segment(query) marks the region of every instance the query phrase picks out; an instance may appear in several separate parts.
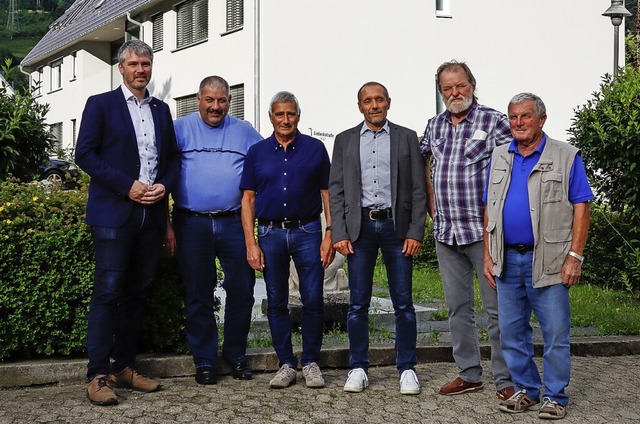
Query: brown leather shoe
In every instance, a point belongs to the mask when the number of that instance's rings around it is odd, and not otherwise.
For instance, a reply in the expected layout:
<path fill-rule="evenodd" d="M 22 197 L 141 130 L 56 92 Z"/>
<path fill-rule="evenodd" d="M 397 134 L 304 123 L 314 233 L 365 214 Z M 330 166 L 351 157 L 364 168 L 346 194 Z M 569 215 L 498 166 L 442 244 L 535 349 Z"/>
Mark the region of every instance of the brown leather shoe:
<path fill-rule="evenodd" d="M 515 389 L 513 386 L 509 386 L 497 391 L 496 390 L 496 395 L 500 400 L 505 401 L 512 397 L 515 393 Z"/>
<path fill-rule="evenodd" d="M 135 370 L 130 367 L 126 367 L 121 371 L 110 375 L 110 379 L 114 386 L 118 388 L 127 388 L 143 392 L 152 392 L 160 389 L 161 385 L 157 382 L 140 374 L 137 370 Z"/>
<path fill-rule="evenodd" d="M 117 396 L 111 387 L 111 383 L 105 374 L 100 374 L 93 378 L 87 388 L 87 397 L 92 404 L 104 406 L 109 405 L 114 405 L 118 403 Z"/>
<path fill-rule="evenodd" d="M 478 392 L 483 391 L 483 382 L 470 383 L 458 377 L 456 379 L 444 385 L 440 388 L 439 393 L 443 395 L 456 395 L 465 393 Z"/>

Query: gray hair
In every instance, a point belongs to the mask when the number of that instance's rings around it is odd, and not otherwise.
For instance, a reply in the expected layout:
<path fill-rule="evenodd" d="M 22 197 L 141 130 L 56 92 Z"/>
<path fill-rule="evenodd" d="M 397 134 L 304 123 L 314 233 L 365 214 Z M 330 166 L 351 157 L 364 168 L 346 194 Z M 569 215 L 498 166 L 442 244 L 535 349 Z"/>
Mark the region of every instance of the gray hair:
<path fill-rule="evenodd" d="M 269 111 L 269 115 L 271 115 L 273 111 L 273 105 L 277 103 L 294 103 L 296 107 L 297 115 L 300 116 L 301 110 L 297 98 L 291 93 L 287 91 L 280 91 L 273 96 L 270 102 Z"/>
<path fill-rule="evenodd" d="M 544 103 L 541 98 L 534 94 L 525 92 L 521 93 L 515 95 L 509 102 L 508 107 L 514 104 L 520 104 L 526 101 L 534 101 L 534 108 L 537 115 L 541 118 L 546 116 L 546 107 Z"/>
<path fill-rule="evenodd" d="M 384 96 L 385 96 L 386 100 L 389 100 L 389 94 L 387 88 L 382 84 L 378 82 L 372 81 L 371 81 L 362 85 L 360 89 L 358 90 L 357 94 L 358 104 L 360 101 L 360 97 L 362 92 L 366 87 L 373 86 L 378 86 L 382 88 Z"/>
<path fill-rule="evenodd" d="M 452 61 L 445 62 L 438 67 L 436 74 L 436 80 L 438 91 L 442 94 L 442 88 L 440 84 L 440 77 L 443 72 L 454 72 L 458 70 L 462 70 L 466 74 L 468 82 L 473 86 L 474 90 L 473 99 L 478 100 L 475 94 L 476 84 L 476 80 L 469 67 L 465 62 L 461 62 L 454 60 L 450 60 Z"/>
<path fill-rule="evenodd" d="M 223 78 L 219 76 L 213 75 L 204 78 L 200 84 L 198 93 L 201 94 L 204 88 L 204 87 L 208 86 L 212 88 L 221 88 L 225 90 L 228 97 L 230 89 L 228 82 Z"/>
<path fill-rule="evenodd" d="M 153 52 L 152 48 L 141 40 L 131 40 L 124 43 L 120 48 L 117 55 L 119 64 L 124 65 L 125 58 L 128 53 L 132 52 L 139 56 L 148 56 L 153 63 Z"/>

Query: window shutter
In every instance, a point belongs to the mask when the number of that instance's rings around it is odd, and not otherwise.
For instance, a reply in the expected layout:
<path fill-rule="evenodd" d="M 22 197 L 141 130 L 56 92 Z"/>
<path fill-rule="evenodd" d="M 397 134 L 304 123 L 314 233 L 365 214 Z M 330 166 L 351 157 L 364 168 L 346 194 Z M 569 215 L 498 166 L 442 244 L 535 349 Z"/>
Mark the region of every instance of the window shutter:
<path fill-rule="evenodd" d="M 243 21 L 244 13 L 243 9 L 244 5 L 244 0 L 227 0 L 226 17 L 226 30 L 228 31 L 239 28 L 243 27 Z"/>
<path fill-rule="evenodd" d="M 152 17 L 152 45 L 153 51 L 158 51 L 163 49 L 163 16 L 165 16 L 161 13 Z"/>
<path fill-rule="evenodd" d="M 230 89 L 231 101 L 231 105 L 229 113 L 236 118 L 244 120 L 244 84 L 238 84 L 240 85 L 231 86 Z"/>
<path fill-rule="evenodd" d="M 196 95 L 194 93 L 193 95 L 176 98 L 176 110 L 177 118 L 187 115 L 198 110 Z"/>

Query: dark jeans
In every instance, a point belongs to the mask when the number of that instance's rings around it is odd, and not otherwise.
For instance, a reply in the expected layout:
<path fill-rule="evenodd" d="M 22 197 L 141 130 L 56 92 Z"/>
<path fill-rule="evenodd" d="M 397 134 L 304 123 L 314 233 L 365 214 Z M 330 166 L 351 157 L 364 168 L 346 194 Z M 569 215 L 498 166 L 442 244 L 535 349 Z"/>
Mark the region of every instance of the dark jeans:
<path fill-rule="evenodd" d="M 248 336 L 254 299 L 255 271 L 248 265 L 243 231 L 239 215 L 210 218 L 179 213 L 174 215 L 173 222 L 177 245 L 177 252 L 182 280 L 185 288 L 187 324 L 186 332 L 196 366 L 217 366 L 218 333 L 213 303 L 213 295 L 217 281 L 216 257 L 219 259 L 224 276 L 222 286 L 225 290 L 226 295 L 224 317 L 224 338 L 222 352 L 225 359 L 232 364 L 245 359 Z"/>
<path fill-rule="evenodd" d="M 350 368 L 362 368 L 367 370 L 369 366 L 369 330 L 368 309 L 371 301 L 374 269 L 379 249 L 381 250 L 386 268 L 390 295 L 394 309 L 396 329 L 395 339 L 396 365 L 400 372 L 414 368 L 417 362 L 416 350 L 417 332 L 415 309 L 412 300 L 412 257 L 405 256 L 402 251 L 404 241 L 396 237 L 392 219 L 374 221 L 367 219 L 363 219 L 359 237 L 353 244 L 354 254 L 347 255 L 349 276 L 350 299 L 347 320 L 350 348 Z"/>
<path fill-rule="evenodd" d="M 89 359 L 87 376 L 90 380 L 96 375 L 118 372 L 127 366 L 133 366 L 135 362 L 138 334 L 147 288 L 155 275 L 164 234 L 162 228 L 150 224 L 149 209 L 137 204 L 125 225 L 119 228 L 99 227 L 95 226 L 91 228 L 95 252 L 95 271 L 94 284 L 88 316 L 87 348 Z M 110 367 L 110 356 L 115 360 Z"/>
<path fill-rule="evenodd" d="M 292 258 L 299 277 L 299 288 L 302 305 L 302 330 L 303 350 L 300 363 L 304 366 L 312 362 L 318 362 L 322 343 L 324 318 L 323 289 L 324 271 L 320 257 L 321 235 L 321 222 L 317 220 L 295 229 L 285 229 L 262 225 L 258 225 L 258 241 L 264 255 L 265 267 L 263 272 L 266 286 L 268 307 L 267 314 L 274 347 L 279 359 L 280 366 L 287 364 L 293 368 L 297 367 L 298 361 L 293 352 L 291 338 L 291 323 L 288 307 L 290 263 Z"/>

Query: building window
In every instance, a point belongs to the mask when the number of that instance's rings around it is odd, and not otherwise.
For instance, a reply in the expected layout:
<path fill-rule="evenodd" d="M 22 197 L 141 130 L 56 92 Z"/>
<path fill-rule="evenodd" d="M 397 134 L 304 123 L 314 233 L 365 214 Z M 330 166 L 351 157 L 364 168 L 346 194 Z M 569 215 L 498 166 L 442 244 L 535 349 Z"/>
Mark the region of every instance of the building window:
<path fill-rule="evenodd" d="M 436 0 L 436 17 L 450 18 L 452 17 L 451 8 L 451 0 Z"/>
<path fill-rule="evenodd" d="M 156 15 L 151 18 L 152 24 L 152 47 L 154 52 L 158 51 L 163 49 L 163 16 L 165 16 L 161 13 Z"/>
<path fill-rule="evenodd" d="M 33 95 L 37 97 L 42 95 L 43 73 L 43 67 L 39 67 L 36 71 L 36 74 L 32 76 L 32 87 Z"/>
<path fill-rule="evenodd" d="M 58 90 L 62 88 L 62 63 L 64 62 L 60 59 L 50 63 L 50 69 L 51 67 L 50 76 L 50 91 Z"/>
<path fill-rule="evenodd" d="M 71 81 L 75 80 L 77 76 L 76 77 L 76 72 L 77 66 L 76 68 L 77 62 L 77 51 L 75 51 L 71 53 L 71 62 L 72 68 L 71 66 L 72 72 L 72 76 Z"/>
<path fill-rule="evenodd" d="M 195 94 L 186 96 L 175 99 L 176 103 L 176 110 L 177 118 L 187 115 L 198 110 L 197 100 Z"/>
<path fill-rule="evenodd" d="M 208 1 L 204 0 L 191 0 L 177 6 L 177 48 L 181 48 L 206 40 L 208 36 Z"/>
<path fill-rule="evenodd" d="M 53 148 L 53 152 L 59 152 L 62 148 L 63 126 L 62 122 L 57 122 L 59 123 L 50 124 L 50 131 L 54 140 Z"/>
<path fill-rule="evenodd" d="M 230 115 L 240 119 L 244 120 L 244 84 L 230 86 L 231 103 L 229 111 Z"/>
<path fill-rule="evenodd" d="M 444 100 L 439 89 L 437 78 L 437 75 L 435 78 L 435 86 L 436 100 L 435 98 L 436 104 L 436 114 L 439 114 L 445 111 L 445 105 Z"/>
<path fill-rule="evenodd" d="M 230 31 L 243 28 L 244 12 L 243 8 L 244 4 L 244 0 L 226 0 L 226 30 Z"/>
<path fill-rule="evenodd" d="M 74 150 L 77 142 L 77 120 L 75 119 L 71 119 L 72 139 L 72 146 Z"/>

